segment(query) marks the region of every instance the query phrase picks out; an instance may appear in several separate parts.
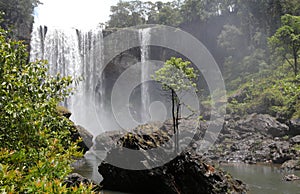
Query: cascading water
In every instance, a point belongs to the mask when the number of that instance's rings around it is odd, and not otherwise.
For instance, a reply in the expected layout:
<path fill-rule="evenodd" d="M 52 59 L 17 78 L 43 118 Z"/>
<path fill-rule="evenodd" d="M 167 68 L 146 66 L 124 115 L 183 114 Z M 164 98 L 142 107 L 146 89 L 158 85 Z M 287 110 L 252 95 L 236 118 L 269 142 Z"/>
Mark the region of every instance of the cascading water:
<path fill-rule="evenodd" d="M 35 26 L 32 36 L 30 57 L 32 61 L 39 59 L 43 59 L 48 61 L 50 74 L 54 75 L 59 73 L 63 76 L 71 76 L 76 79 L 82 79 L 76 87 L 76 92 L 64 105 L 70 109 L 72 113 L 71 119 L 77 124 L 81 125 L 90 131 L 95 136 L 99 134 L 104 129 L 100 129 L 100 125 L 97 121 L 97 115 L 94 107 L 96 87 L 99 82 L 100 87 L 104 87 L 99 74 L 101 66 L 103 65 L 103 39 L 102 30 L 98 29 L 87 31 L 83 31 L 75 29 L 54 29 L 43 26 Z M 103 107 L 103 98 L 100 98 L 98 103 Z M 104 89 L 100 89 L 100 96 L 104 96 Z"/>
<path fill-rule="evenodd" d="M 141 47 L 141 84 L 142 82 L 141 89 L 141 121 L 142 123 L 146 123 L 150 121 L 151 120 L 149 112 L 150 99 L 149 96 L 148 85 L 146 81 L 149 80 L 149 67 L 147 63 L 147 60 L 149 60 L 149 45 L 151 38 L 151 28 L 146 28 L 144 29 L 140 29 L 139 31 Z"/>

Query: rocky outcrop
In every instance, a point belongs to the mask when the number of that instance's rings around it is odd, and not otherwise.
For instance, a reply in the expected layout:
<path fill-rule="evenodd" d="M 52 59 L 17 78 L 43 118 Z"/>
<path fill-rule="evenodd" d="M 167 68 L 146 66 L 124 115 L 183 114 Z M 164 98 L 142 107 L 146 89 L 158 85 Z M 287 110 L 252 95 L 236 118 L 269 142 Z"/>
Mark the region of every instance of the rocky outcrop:
<path fill-rule="evenodd" d="M 216 168 L 206 159 L 188 148 L 181 154 L 176 156 L 172 148 L 172 129 L 170 123 L 167 122 L 162 125 L 142 125 L 132 131 L 135 133 L 127 133 L 118 140 L 114 148 L 109 151 L 105 160 L 99 167 L 99 172 L 104 178 L 101 184 L 105 189 L 114 190 L 125 192 L 138 193 L 157 193 L 176 194 L 180 193 L 184 194 L 195 193 L 224 193 L 228 192 L 237 193 L 246 193 L 246 187 L 241 181 L 235 180 L 229 175 L 221 170 Z M 135 151 L 134 157 L 129 157 L 128 153 L 133 150 Z M 167 161 L 165 164 L 152 167 L 156 164 L 158 164 L 162 161 Z M 162 148 L 157 152 L 151 152 L 151 149 Z M 172 160 L 165 160 L 173 157 Z M 187 130 L 181 133 L 187 133 Z M 136 170 L 132 170 L 133 166 Z"/>

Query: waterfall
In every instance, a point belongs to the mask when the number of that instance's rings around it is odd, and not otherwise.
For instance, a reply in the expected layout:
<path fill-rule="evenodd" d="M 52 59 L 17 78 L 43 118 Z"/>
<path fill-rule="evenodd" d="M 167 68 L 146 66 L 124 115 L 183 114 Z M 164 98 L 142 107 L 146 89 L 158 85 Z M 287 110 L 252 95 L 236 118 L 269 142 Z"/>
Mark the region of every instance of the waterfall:
<path fill-rule="evenodd" d="M 103 87 L 103 81 L 100 77 L 99 73 L 103 63 L 103 37 L 101 28 L 88 31 L 84 31 L 76 29 L 56 29 L 48 28 L 45 26 L 35 26 L 32 34 L 30 60 L 43 59 L 48 61 L 50 74 L 54 75 L 58 73 L 63 76 L 71 76 L 76 79 L 83 79 L 78 84 L 74 85 L 76 88 L 75 94 L 63 104 L 73 113 L 71 118 L 76 124 L 81 125 L 97 136 L 102 130 L 98 122 L 95 107 L 95 100 L 96 87 Z M 105 89 L 100 89 L 100 97 L 104 96 Z M 100 98 L 100 104 L 103 108 L 103 98 Z"/>
<path fill-rule="evenodd" d="M 150 97 L 148 89 L 148 85 L 146 81 L 149 80 L 149 67 L 147 63 L 149 59 L 149 46 L 151 38 L 151 28 L 147 28 L 143 29 L 140 29 L 139 31 L 141 47 L 141 84 L 142 82 L 141 89 L 141 121 L 142 123 L 146 123 L 151 120 L 149 112 L 150 101 Z"/>

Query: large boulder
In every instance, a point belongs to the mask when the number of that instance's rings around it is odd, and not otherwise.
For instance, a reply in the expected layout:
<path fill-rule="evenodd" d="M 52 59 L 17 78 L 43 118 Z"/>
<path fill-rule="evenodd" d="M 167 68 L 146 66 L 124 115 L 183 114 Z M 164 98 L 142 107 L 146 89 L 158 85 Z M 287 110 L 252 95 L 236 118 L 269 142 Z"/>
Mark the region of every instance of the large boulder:
<path fill-rule="evenodd" d="M 288 134 L 289 128 L 288 126 L 279 122 L 273 117 L 269 115 L 263 114 L 253 114 L 248 116 L 244 119 L 239 120 L 235 129 L 241 132 L 254 132 L 252 133 L 258 132 L 265 135 L 275 137 L 280 137 L 284 136 Z"/>
<path fill-rule="evenodd" d="M 130 170 L 117 167 L 105 162 L 101 163 L 98 170 L 104 179 L 101 183 L 105 189 L 114 190 L 125 192 L 142 193 L 147 193 L 184 194 L 189 194 L 200 193 L 204 194 L 225 193 L 229 192 L 234 193 L 246 193 L 247 190 L 245 185 L 241 181 L 235 180 L 229 175 L 221 170 L 216 168 L 208 163 L 201 156 L 188 152 L 184 152 L 173 160 L 163 166 L 151 169 L 141 170 Z"/>
<path fill-rule="evenodd" d="M 135 193 L 145 193 L 188 194 L 201 193 L 205 194 L 222 193 L 246 193 L 246 187 L 241 181 L 235 180 L 229 175 L 221 170 L 216 168 L 212 165 L 203 157 L 195 153 L 193 149 L 188 148 L 179 155 L 175 154 L 173 148 L 171 124 L 166 123 L 157 129 L 150 125 L 141 126 L 134 130 L 135 133 L 128 133 L 122 136 L 118 141 L 115 147 L 109 151 L 105 160 L 100 165 L 98 169 L 103 178 L 102 184 L 104 189 Z M 182 130 L 182 134 L 192 135 L 186 131 Z M 167 161 L 161 165 L 154 165 L 159 164 L 163 161 Z M 153 152 L 153 148 L 159 150 Z"/>

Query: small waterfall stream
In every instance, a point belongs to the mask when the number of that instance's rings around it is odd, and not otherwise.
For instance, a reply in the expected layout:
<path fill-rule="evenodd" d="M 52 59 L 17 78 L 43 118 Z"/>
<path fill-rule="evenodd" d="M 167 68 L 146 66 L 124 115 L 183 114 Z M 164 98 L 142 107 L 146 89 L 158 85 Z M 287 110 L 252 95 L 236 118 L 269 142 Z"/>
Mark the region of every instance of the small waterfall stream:
<path fill-rule="evenodd" d="M 142 123 L 146 123 L 151 120 L 149 112 L 150 100 L 147 81 L 150 77 L 149 72 L 149 67 L 147 62 L 149 59 L 149 45 L 151 38 L 151 28 L 147 28 L 143 29 L 140 29 L 139 31 L 141 46 L 141 84 L 142 82 L 141 89 L 141 121 Z"/>

